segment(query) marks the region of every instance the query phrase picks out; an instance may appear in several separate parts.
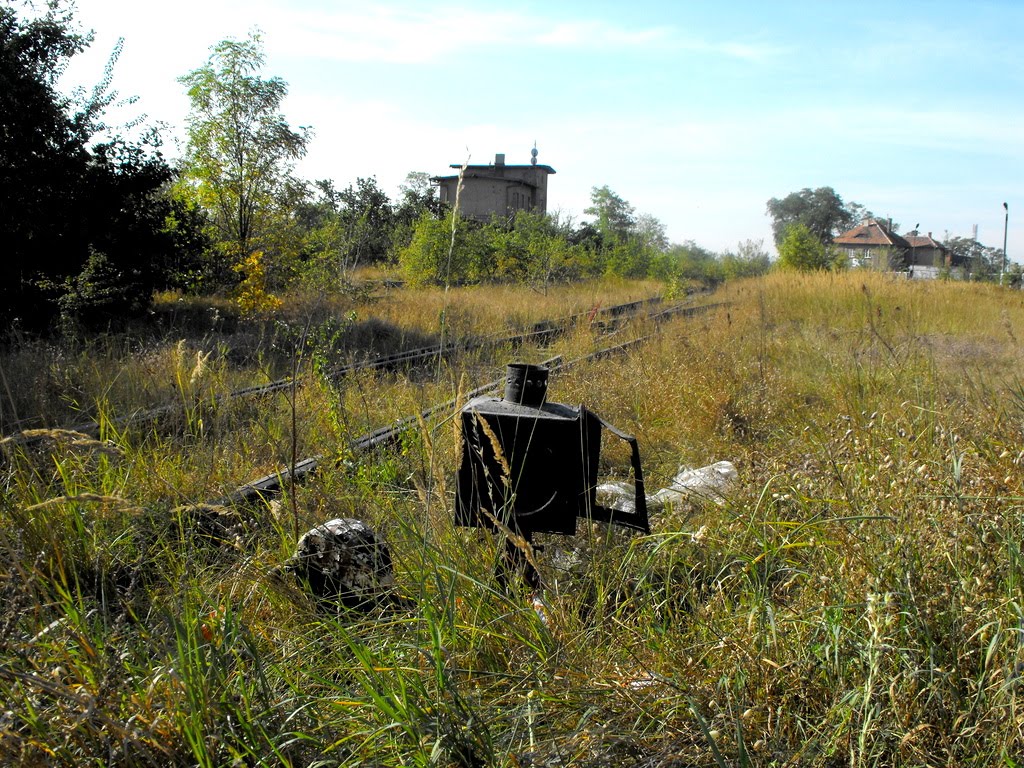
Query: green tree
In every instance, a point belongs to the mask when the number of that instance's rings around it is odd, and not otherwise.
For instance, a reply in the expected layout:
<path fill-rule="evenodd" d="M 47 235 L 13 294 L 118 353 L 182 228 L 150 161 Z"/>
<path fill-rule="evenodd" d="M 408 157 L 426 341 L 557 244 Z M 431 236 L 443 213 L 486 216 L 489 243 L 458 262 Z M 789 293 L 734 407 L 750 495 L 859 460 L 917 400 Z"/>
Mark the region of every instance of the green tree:
<path fill-rule="evenodd" d="M 962 237 L 949 237 L 943 243 L 950 253 L 953 264 L 961 269 L 974 280 L 990 281 L 997 280 L 1002 262 L 1002 248 L 995 248 L 986 246 L 972 238 Z"/>
<path fill-rule="evenodd" d="M 183 165 L 183 181 L 195 187 L 198 200 L 208 212 L 215 238 L 233 264 L 257 250 L 267 251 L 275 245 L 270 237 L 276 225 L 288 218 L 297 197 L 298 185 L 293 176 L 294 163 L 305 155 L 312 131 L 304 126 L 294 131 L 279 110 L 287 92 L 287 84 L 279 77 L 263 78 L 259 73 L 265 62 L 260 35 L 254 31 L 246 40 L 227 39 L 214 46 L 207 62 L 178 80 L 185 86 L 192 105 L 188 120 L 188 144 Z"/>
<path fill-rule="evenodd" d="M 724 279 L 721 264 L 714 253 L 689 240 L 679 244 L 673 244 L 662 254 L 656 255 L 652 268 L 651 276 L 668 282 L 677 283 L 683 281 L 692 281 L 712 285 L 719 283 Z"/>
<path fill-rule="evenodd" d="M 90 44 L 92 36 L 76 30 L 71 7 L 53 1 L 42 16 L 21 19 L 9 5 L 0 5 L 0 221 L 7 273 L 0 283 L 0 318 L 18 317 L 32 325 L 45 326 L 59 309 L 76 320 L 103 322 L 147 307 L 154 286 L 162 280 L 161 270 L 170 260 L 172 239 L 162 230 L 171 205 L 163 191 L 173 174 L 159 152 L 159 135 L 143 125 L 111 126 L 104 122 L 105 109 L 119 96 L 110 87 L 120 47 L 116 45 L 101 81 L 91 90 L 62 95 L 56 83 L 70 60 Z"/>
<path fill-rule="evenodd" d="M 408 245 L 411 240 L 416 223 L 422 214 L 427 213 L 439 218 L 443 215 L 444 207 L 440 202 L 436 189 L 430 181 L 430 176 L 425 172 L 409 172 L 405 180 L 399 187 L 399 196 L 393 208 L 394 214 L 391 249 L 392 257 Z"/>
<path fill-rule="evenodd" d="M 585 215 L 593 217 L 595 221 L 592 223 L 606 243 L 619 243 L 625 241 L 633 234 L 636 223 L 635 208 L 614 192 L 607 185 L 592 188 L 591 199 L 591 205 L 584 210 Z"/>
<path fill-rule="evenodd" d="M 493 253 L 482 234 L 482 228 L 460 217 L 447 216 L 440 219 L 425 211 L 417 222 L 410 244 L 399 253 L 399 263 L 409 282 L 416 285 L 431 284 L 437 285 L 475 283 L 494 277 Z"/>
<path fill-rule="evenodd" d="M 669 242 L 665 226 L 660 220 L 650 214 L 642 213 L 636 217 L 635 226 L 635 235 L 644 247 L 658 251 L 668 250 Z"/>
<path fill-rule="evenodd" d="M 814 232 L 802 223 L 794 223 L 787 228 L 785 236 L 779 247 L 779 265 L 784 268 L 793 269 L 799 271 L 810 271 L 823 270 L 829 267 L 828 251 Z"/>
<path fill-rule="evenodd" d="M 358 178 L 355 185 L 351 185 L 340 194 L 341 207 L 339 212 L 342 225 L 346 235 L 347 251 L 344 258 L 350 269 L 363 262 L 378 263 L 386 261 L 389 255 L 393 233 L 395 216 L 391 202 L 386 194 L 380 188 L 375 178 Z"/>
<path fill-rule="evenodd" d="M 846 204 L 832 187 L 822 187 L 815 189 L 805 188 L 798 192 L 792 193 L 781 199 L 773 198 L 767 202 L 767 213 L 772 219 L 773 234 L 776 246 L 781 246 L 789 227 L 794 224 L 801 224 L 816 237 L 821 244 L 829 245 L 835 237 L 855 224 L 863 218 L 871 216 L 870 212 L 855 203 Z"/>
<path fill-rule="evenodd" d="M 337 191 L 330 180 L 317 180 L 314 194 L 307 191 L 305 200 L 296 206 L 296 215 L 304 232 L 304 250 L 311 263 L 307 268 L 307 275 L 329 276 L 333 280 L 345 281 L 350 272 L 363 262 L 379 263 L 391 258 L 395 224 L 395 215 L 390 201 L 374 179 L 359 178 L 356 183 L 341 191 Z"/>
<path fill-rule="evenodd" d="M 497 218 L 484 228 L 485 236 L 489 242 L 489 249 L 494 252 L 495 278 L 528 283 L 544 291 L 551 282 L 569 279 L 575 274 L 571 248 L 567 239 L 567 233 L 554 217 L 528 210 L 516 211 L 510 225 L 504 218 Z"/>
<path fill-rule="evenodd" d="M 169 192 L 170 210 L 165 221 L 165 231 L 172 243 L 170 253 L 162 271 L 163 277 L 163 288 L 181 290 L 192 293 L 201 292 L 205 285 L 223 282 L 210 272 L 217 263 L 209 258 L 211 251 L 208 221 L 204 210 L 184 186 L 174 185 Z"/>
<path fill-rule="evenodd" d="M 765 274 L 771 266 L 771 260 L 768 252 L 764 249 L 763 240 L 752 240 L 748 239 L 739 243 L 736 252 L 727 252 L 721 255 L 720 259 L 725 279 L 732 279 L 755 276 Z"/>

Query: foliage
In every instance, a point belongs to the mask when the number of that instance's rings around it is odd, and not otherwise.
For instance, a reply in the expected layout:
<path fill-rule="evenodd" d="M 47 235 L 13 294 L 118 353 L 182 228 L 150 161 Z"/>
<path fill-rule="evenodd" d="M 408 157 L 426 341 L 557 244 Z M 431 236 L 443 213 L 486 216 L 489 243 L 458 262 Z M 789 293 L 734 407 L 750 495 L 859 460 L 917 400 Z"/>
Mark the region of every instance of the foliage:
<path fill-rule="evenodd" d="M 69 376 L 49 382 L 55 394 L 87 400 L 128 378 L 147 375 L 197 406 L 186 427 L 119 431 L 107 411 L 104 441 L 50 431 L 50 441 L 33 451 L 4 442 L 5 480 L 0 516 L 0 760 L 6 765 L 810 765 L 1013 765 L 1024 749 L 1017 696 L 1024 580 L 1021 429 L 1024 308 L 996 286 L 951 282 L 912 283 L 877 274 L 778 273 L 724 285 L 720 310 L 672 322 L 631 354 L 555 373 L 549 392 L 554 401 L 583 404 L 639 436 L 649 489 L 668 484 L 679 468 L 730 459 L 739 477 L 720 503 L 694 496 L 653 514 L 650 536 L 582 522 L 576 538 L 545 537 L 539 559 L 546 590 L 539 595 L 497 587 L 492 570 L 502 542 L 482 532 L 454 529 L 450 492 L 459 454 L 447 409 L 409 435 L 401 450 L 352 459 L 298 487 L 292 499 L 309 528 L 335 516 L 360 517 L 386 537 L 396 564 L 397 599 L 365 613 L 313 601 L 282 567 L 296 544 L 272 504 L 236 509 L 230 539 L 195 526 L 177 504 L 217 495 L 279 464 L 293 414 L 268 399 L 249 413 L 218 399 L 234 366 L 191 350 L 141 357 L 133 347 L 122 375 Z M 329 455 L 349 437 L 459 394 L 455 378 L 365 373 L 341 383 L 309 376 L 295 407 L 305 455 Z M 481 332 L 562 314 L 533 291 L 499 288 L 396 292 L 375 307 L 407 318 L 425 306 L 435 323 L 442 295 L 492 312 L 471 327 Z M 23 367 L 50 375 L 72 361 L 46 344 Z M 610 298 L 608 284 L 574 288 L 586 307 Z M 624 457 L 605 452 L 600 476 Z M 96 364 L 96 348 L 74 362 Z"/>
<path fill-rule="evenodd" d="M 353 268 L 362 263 L 384 263 L 389 257 L 394 225 L 394 212 L 388 197 L 380 188 L 375 178 L 357 178 L 355 186 L 350 185 L 340 194 L 342 223 L 349 243 L 348 256 L 344 260 Z"/>
<path fill-rule="evenodd" d="M 720 283 L 724 277 L 721 264 L 715 254 L 690 240 L 680 244 L 673 245 L 666 251 L 657 255 L 654 262 L 655 266 L 652 275 L 664 280 L 691 281 L 711 286 Z"/>
<path fill-rule="evenodd" d="M 244 277 L 238 289 L 237 304 L 244 316 L 251 316 L 264 314 L 280 308 L 282 304 L 281 300 L 268 292 L 265 266 L 263 262 L 263 254 L 257 251 L 251 253 L 242 261 L 233 267 L 235 271 L 241 273 Z"/>
<path fill-rule="evenodd" d="M 57 91 L 57 80 L 71 58 L 86 48 L 92 38 L 74 30 L 71 7 L 53 2 L 43 16 L 21 20 L 10 5 L 0 6 L 0 195 L 0 229 L 3 233 L 8 275 L 0 286 L 0 315 L 43 327 L 59 308 L 78 322 L 101 321 L 113 314 L 136 313 L 147 306 L 152 289 L 164 281 L 175 243 L 163 228 L 172 206 L 163 193 L 172 172 L 159 152 L 160 140 L 156 131 L 143 129 L 135 139 L 126 136 L 140 125 L 110 126 L 104 122 L 104 111 L 118 97 L 111 84 L 120 46 L 115 48 L 102 79 L 90 93 L 78 92 L 69 97 Z M 93 279 L 101 279 L 102 285 L 89 286 Z"/>
<path fill-rule="evenodd" d="M 784 268 L 807 272 L 827 269 L 830 264 L 829 252 L 816 235 L 805 225 L 801 223 L 796 223 L 788 226 L 782 242 L 779 246 L 779 265 Z"/>
<path fill-rule="evenodd" d="M 279 110 L 287 92 L 287 84 L 278 77 L 264 78 L 258 74 L 265 61 L 260 35 L 254 31 L 246 40 L 227 39 L 214 46 L 206 64 L 180 78 L 192 103 L 188 123 L 188 144 L 182 170 L 182 183 L 193 187 L 196 198 L 208 214 L 214 238 L 227 262 L 233 263 L 246 258 L 252 251 L 262 249 L 273 259 L 285 256 L 283 246 L 272 237 L 278 226 L 289 219 L 299 189 L 292 176 L 293 164 L 305 154 L 311 133 L 309 128 L 292 129 Z"/>
<path fill-rule="evenodd" d="M 169 211 L 164 222 L 164 232 L 171 242 L 170 252 L 162 270 L 163 288 L 201 293 L 209 285 L 220 285 L 229 282 L 224 274 L 218 274 L 219 261 L 211 258 L 212 244 L 209 233 L 210 229 L 206 213 L 189 189 L 180 185 L 175 185 L 168 191 Z"/>
<path fill-rule="evenodd" d="M 771 266 L 771 257 L 764 247 L 763 240 L 748 240 L 739 243 L 736 252 L 725 252 L 720 258 L 725 279 L 730 280 L 746 277 L 753 277 L 767 273 Z"/>
<path fill-rule="evenodd" d="M 829 245 L 835 236 L 848 229 L 859 221 L 873 215 L 857 203 L 847 203 L 830 187 L 821 187 L 816 189 L 805 188 L 797 192 L 791 193 L 784 198 L 771 198 L 767 204 L 767 213 L 772 219 L 773 234 L 776 246 L 781 246 L 789 227 L 794 224 L 802 224 L 823 245 Z"/>
<path fill-rule="evenodd" d="M 1024 284 L 1024 266 L 1018 263 L 1012 263 L 1007 266 L 1004 277 L 1004 284 L 1011 288 L 1021 289 Z"/>
<path fill-rule="evenodd" d="M 495 270 L 498 279 L 524 282 L 533 286 L 545 287 L 553 282 L 561 282 L 578 278 L 581 274 L 574 250 L 567 241 L 565 228 L 553 217 L 526 210 L 516 212 L 510 228 L 502 222 L 492 222 L 488 230 L 492 246 L 496 253 Z"/>
<path fill-rule="evenodd" d="M 1002 248 L 987 247 L 973 238 L 953 236 L 946 239 L 943 244 L 949 251 L 953 265 L 972 279 L 988 281 L 998 280 L 1003 258 Z"/>
<path fill-rule="evenodd" d="M 643 248 L 654 251 L 665 251 L 670 245 L 665 226 L 662 222 L 651 214 L 641 213 L 636 218 L 634 233 L 636 238 L 640 241 Z"/>
<path fill-rule="evenodd" d="M 390 258 L 395 226 L 395 215 L 390 201 L 374 179 L 359 178 L 355 185 L 338 192 L 330 180 L 318 180 L 315 186 L 318 196 L 311 201 L 308 197 L 297 206 L 297 213 L 303 220 L 306 258 L 310 260 L 324 273 L 334 275 L 337 280 L 344 281 L 349 273 L 363 263 L 382 263 Z"/>
<path fill-rule="evenodd" d="M 394 217 L 393 222 L 391 258 L 397 261 L 397 254 L 410 243 L 416 222 L 425 213 L 429 213 L 440 219 L 444 213 L 444 207 L 440 202 L 436 189 L 430 181 L 429 173 L 413 171 L 408 173 L 405 180 L 399 187 L 399 197 L 393 204 Z"/>
<path fill-rule="evenodd" d="M 622 243 L 632 235 L 637 224 L 634 207 L 604 184 L 604 186 L 592 188 L 591 197 L 591 205 L 584 210 L 585 215 L 595 218 L 594 226 L 604 240 L 614 243 Z"/>
<path fill-rule="evenodd" d="M 414 285 L 459 283 L 464 281 L 469 273 L 469 257 L 464 247 L 466 226 L 458 227 L 453 242 L 451 221 L 447 218 L 439 219 L 425 212 L 418 219 L 410 244 L 399 253 L 399 263 L 406 278 Z"/>
<path fill-rule="evenodd" d="M 409 245 L 401 251 L 399 261 L 407 278 L 417 284 L 444 284 L 446 279 L 454 284 L 492 281 L 523 282 L 542 287 L 554 282 L 606 275 L 630 279 L 652 277 L 675 286 L 692 281 L 712 286 L 725 279 L 761 274 L 768 269 L 768 255 L 759 244 L 742 244 L 741 255 L 724 254 L 720 256 L 690 241 L 680 244 L 669 244 L 663 223 L 646 213 L 635 217 L 633 207 L 606 186 L 594 189 L 594 206 L 587 211 L 597 219 L 572 228 L 553 217 L 520 210 L 512 220 L 496 219 L 484 225 L 457 217 L 454 245 L 448 216 L 442 221 L 427 212 L 416 224 Z"/>

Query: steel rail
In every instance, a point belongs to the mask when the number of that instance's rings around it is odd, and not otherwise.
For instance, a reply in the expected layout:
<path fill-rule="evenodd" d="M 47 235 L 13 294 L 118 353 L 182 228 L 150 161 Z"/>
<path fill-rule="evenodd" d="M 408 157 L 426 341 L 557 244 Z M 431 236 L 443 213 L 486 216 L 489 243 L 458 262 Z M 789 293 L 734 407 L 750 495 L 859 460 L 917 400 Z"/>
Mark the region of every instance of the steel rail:
<path fill-rule="evenodd" d="M 535 323 L 532 330 L 508 336 L 494 336 L 445 345 L 436 345 L 409 350 L 378 358 L 371 358 L 335 367 L 326 372 L 328 377 L 339 378 L 364 369 L 396 369 L 419 361 L 449 354 L 496 348 L 507 345 L 518 348 L 532 341 L 543 343 L 553 340 L 586 319 L 593 323 L 598 316 L 609 316 L 615 322 L 626 317 L 632 317 L 644 307 L 660 305 L 664 300 L 659 296 L 607 307 L 554 320 L 546 320 Z M 235 399 L 264 396 L 289 389 L 295 384 L 290 377 L 259 385 L 254 385 L 215 395 L 207 401 L 211 407 Z M 154 421 L 183 410 L 184 406 L 178 402 L 148 409 L 110 420 L 110 424 L 119 429 Z M 96 420 L 58 428 L 97 437 L 101 426 Z M 4 438 L 7 443 L 28 446 L 42 440 L 42 436 L 27 436 L 16 434 Z"/>
<path fill-rule="evenodd" d="M 253 504 L 280 495 L 292 481 L 298 482 L 305 479 L 321 469 L 327 459 L 322 455 L 317 455 L 278 469 L 272 473 L 240 486 L 232 492 L 208 503 L 212 505 L 228 506 Z M 725 306 L 725 302 L 689 307 L 675 307 L 664 310 L 655 316 L 656 332 L 615 345 L 600 349 L 566 362 L 559 355 L 541 363 L 549 367 L 552 372 L 565 371 L 584 363 L 624 353 L 654 338 L 659 332 L 657 328 L 664 321 L 676 316 L 692 317 Z M 349 448 L 354 454 L 362 454 L 397 443 L 405 432 L 439 411 L 453 409 L 459 400 L 451 399 L 435 405 L 415 415 L 403 418 L 391 425 L 379 428 L 360 437 L 351 442 Z M 504 383 L 503 378 L 482 385 L 464 395 L 467 399 L 498 390 Z"/>

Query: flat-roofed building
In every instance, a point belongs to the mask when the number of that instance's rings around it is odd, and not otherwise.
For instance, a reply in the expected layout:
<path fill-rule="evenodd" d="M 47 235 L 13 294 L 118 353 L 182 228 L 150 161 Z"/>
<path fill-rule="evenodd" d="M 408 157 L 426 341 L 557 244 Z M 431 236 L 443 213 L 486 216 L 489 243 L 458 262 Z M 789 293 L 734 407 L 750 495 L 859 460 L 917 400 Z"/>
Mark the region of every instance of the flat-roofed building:
<path fill-rule="evenodd" d="M 461 174 L 431 177 L 431 182 L 438 186 L 440 203 L 454 206 L 458 195 L 458 210 L 462 216 L 488 222 L 494 217 L 510 217 L 520 210 L 546 213 L 548 195 L 547 178 L 556 171 L 549 166 L 537 164 L 536 157 L 537 150 L 533 148 L 531 164 L 513 165 L 505 163 L 505 154 L 496 154 L 494 162 L 487 165 L 467 165 L 453 164 L 449 167 L 461 170 L 462 190 L 457 194 Z"/>

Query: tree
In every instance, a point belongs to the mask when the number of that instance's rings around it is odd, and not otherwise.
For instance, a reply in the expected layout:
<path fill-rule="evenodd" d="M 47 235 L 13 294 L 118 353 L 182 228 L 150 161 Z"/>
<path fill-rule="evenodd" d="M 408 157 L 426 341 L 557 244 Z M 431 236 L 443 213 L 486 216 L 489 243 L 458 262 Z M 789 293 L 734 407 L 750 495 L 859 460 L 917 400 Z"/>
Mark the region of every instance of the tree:
<path fill-rule="evenodd" d="M 334 280 L 344 281 L 348 273 L 363 262 L 379 263 L 391 258 L 394 238 L 395 214 L 389 198 L 378 186 L 375 178 L 359 178 L 356 183 L 339 192 L 330 180 L 318 180 L 315 184 L 315 197 L 307 190 L 305 197 L 295 208 L 295 215 L 303 232 L 305 257 L 312 263 L 306 267 L 307 277 L 314 280 L 321 276 Z"/>
<path fill-rule="evenodd" d="M 355 186 L 351 185 L 340 194 L 341 208 L 339 212 L 347 243 L 346 263 L 353 268 L 362 262 L 377 263 L 385 261 L 389 254 L 394 224 L 394 211 L 388 196 L 380 188 L 375 178 L 357 178 Z"/>
<path fill-rule="evenodd" d="M 848 229 L 862 219 L 871 215 L 864 207 L 855 203 L 845 204 L 840 196 L 830 187 L 823 187 L 812 190 L 808 188 L 792 193 L 781 199 L 773 198 L 767 202 L 767 212 L 773 221 L 772 226 L 775 243 L 778 248 L 785 238 L 788 228 L 794 224 L 802 224 L 822 245 L 829 245 L 835 236 Z"/>
<path fill-rule="evenodd" d="M 724 278 L 721 265 L 715 254 L 689 240 L 679 244 L 673 244 L 667 251 L 655 257 L 652 267 L 652 277 L 675 283 L 682 281 L 695 281 L 710 285 L 720 283 Z"/>
<path fill-rule="evenodd" d="M 642 213 L 636 217 L 635 233 L 644 247 L 663 252 L 669 248 L 669 242 L 665 226 L 659 219 L 650 214 Z"/>
<path fill-rule="evenodd" d="M 395 213 L 398 218 L 409 217 L 414 220 L 425 211 L 438 217 L 442 215 L 444 208 L 439 199 L 436 187 L 431 183 L 429 174 L 425 172 L 414 171 L 408 173 L 404 182 L 398 186 L 400 196 L 395 207 Z"/>
<path fill-rule="evenodd" d="M 985 246 L 973 238 L 961 237 L 949 237 L 943 243 L 950 252 L 952 263 L 962 269 L 975 280 L 997 280 L 1002 262 L 1002 249 Z"/>
<path fill-rule="evenodd" d="M 279 110 L 287 92 L 287 84 L 279 77 L 265 79 L 258 74 L 265 61 L 259 34 L 254 31 L 245 41 L 227 39 L 214 46 L 207 63 L 179 79 L 192 102 L 188 123 L 188 144 L 183 167 L 183 180 L 195 187 L 201 204 L 208 211 L 217 239 L 232 262 L 240 262 L 256 250 L 265 250 L 273 222 L 294 200 L 293 166 L 305 153 L 312 133 L 309 128 L 292 129 Z"/>
<path fill-rule="evenodd" d="M 116 45 L 101 81 L 89 92 L 81 91 L 68 96 L 59 92 L 56 83 L 70 59 L 88 47 L 92 37 L 75 30 L 71 10 L 54 1 L 42 17 L 20 19 L 9 5 L 0 6 L 0 223 L 8 272 L 0 286 L 0 317 L 20 317 L 31 325 L 44 326 L 59 309 L 78 320 L 104 321 L 145 307 L 170 257 L 174 240 L 163 231 L 171 205 L 164 191 L 173 174 L 159 152 L 159 134 L 140 125 L 114 127 L 104 124 L 104 111 L 118 96 L 110 87 L 120 47 Z M 142 126 L 142 135 L 129 140 L 124 134 Z"/>
<path fill-rule="evenodd" d="M 726 252 L 720 256 L 725 279 L 734 279 L 765 274 L 769 270 L 771 262 L 768 252 L 764 249 L 763 240 L 755 240 L 749 239 L 739 242 L 736 253 Z"/>
<path fill-rule="evenodd" d="M 585 215 L 595 217 L 594 225 L 601 235 L 603 240 L 610 242 L 623 242 L 632 234 L 636 225 L 635 208 L 614 192 L 606 185 L 592 188 L 591 199 L 591 206 L 584 210 Z"/>
<path fill-rule="evenodd" d="M 399 197 L 393 208 L 394 214 L 391 251 L 392 257 L 410 244 L 416 223 L 422 214 L 427 213 L 437 218 L 442 217 L 445 206 L 440 202 L 436 189 L 430 181 L 428 172 L 408 172 L 405 180 L 399 187 Z"/>
<path fill-rule="evenodd" d="M 482 235 L 482 228 L 475 223 L 457 216 L 440 219 L 425 211 L 416 224 L 410 244 L 399 253 L 399 263 L 409 282 L 418 285 L 430 284 L 439 285 L 475 283 L 494 277 L 493 253 Z"/>
<path fill-rule="evenodd" d="M 829 264 L 828 251 L 815 233 L 802 223 L 794 223 L 787 228 L 785 236 L 778 249 L 780 266 L 801 271 L 812 271 L 828 269 Z"/>

